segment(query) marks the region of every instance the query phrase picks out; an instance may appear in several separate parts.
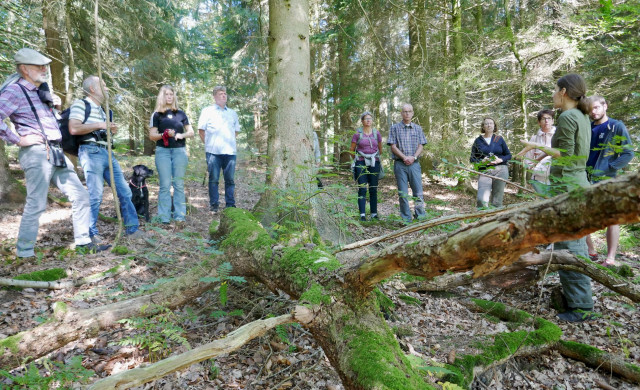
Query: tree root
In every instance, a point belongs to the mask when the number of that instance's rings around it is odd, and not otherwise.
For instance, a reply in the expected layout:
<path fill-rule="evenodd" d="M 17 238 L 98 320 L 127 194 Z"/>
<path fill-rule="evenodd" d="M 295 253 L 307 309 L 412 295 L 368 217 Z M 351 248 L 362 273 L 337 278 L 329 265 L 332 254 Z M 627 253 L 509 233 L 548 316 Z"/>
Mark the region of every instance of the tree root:
<path fill-rule="evenodd" d="M 296 321 L 294 313 L 272 318 L 254 321 L 235 330 L 222 339 L 217 340 L 181 354 L 170 357 L 148 366 L 125 371 L 100 380 L 91 385 L 89 389 L 93 390 L 112 389 L 128 389 L 160 378 L 166 375 L 207 359 L 234 351 L 253 339 L 261 336 L 274 327 Z"/>

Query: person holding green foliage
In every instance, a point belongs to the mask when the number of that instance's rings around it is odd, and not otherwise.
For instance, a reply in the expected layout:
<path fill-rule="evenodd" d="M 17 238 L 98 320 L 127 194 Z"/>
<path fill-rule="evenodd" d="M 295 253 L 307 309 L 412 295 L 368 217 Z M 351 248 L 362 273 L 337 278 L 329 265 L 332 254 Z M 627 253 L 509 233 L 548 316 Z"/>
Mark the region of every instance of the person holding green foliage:
<path fill-rule="evenodd" d="M 538 147 L 551 156 L 555 161 L 550 170 L 551 181 L 557 184 L 560 189 L 568 191 L 581 187 L 588 187 L 590 184 L 587 177 L 586 168 L 587 159 L 590 153 L 591 133 L 591 125 L 588 117 L 589 111 L 589 101 L 586 95 L 586 84 L 583 78 L 577 74 L 567 74 L 558 80 L 552 96 L 554 107 L 562 111 L 557 120 L 556 131 L 551 141 L 551 148 L 537 146 L 523 140 L 524 145 Z M 569 310 L 558 314 L 558 318 L 571 322 L 579 322 L 594 318 L 589 312 L 593 309 L 591 282 L 589 277 L 581 273 L 569 271 L 559 271 L 560 279 Z M 576 240 L 557 242 L 553 245 L 556 250 L 566 249 L 577 256 L 588 258 L 586 237 Z"/>

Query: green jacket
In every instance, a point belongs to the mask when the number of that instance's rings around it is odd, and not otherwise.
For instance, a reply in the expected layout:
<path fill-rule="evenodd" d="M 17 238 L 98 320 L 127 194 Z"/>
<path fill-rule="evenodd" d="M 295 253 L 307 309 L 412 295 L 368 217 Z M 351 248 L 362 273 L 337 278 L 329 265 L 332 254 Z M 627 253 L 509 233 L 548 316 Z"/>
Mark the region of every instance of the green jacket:
<path fill-rule="evenodd" d="M 556 126 L 556 131 L 551 141 L 552 148 L 560 149 L 562 158 L 558 159 L 554 159 L 550 173 L 552 178 L 552 182 L 565 184 L 568 191 L 576 187 L 574 186 L 587 187 L 590 185 L 586 173 L 586 163 L 590 152 L 591 132 L 591 128 L 589 118 L 578 109 L 575 108 L 562 113 L 558 118 Z"/>

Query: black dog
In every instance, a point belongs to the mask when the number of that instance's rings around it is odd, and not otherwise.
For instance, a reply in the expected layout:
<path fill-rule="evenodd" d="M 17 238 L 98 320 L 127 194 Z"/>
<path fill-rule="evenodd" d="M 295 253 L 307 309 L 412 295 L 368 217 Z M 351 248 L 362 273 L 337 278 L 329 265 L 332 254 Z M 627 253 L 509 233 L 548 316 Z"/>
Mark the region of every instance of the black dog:
<path fill-rule="evenodd" d="M 149 206 L 149 192 L 145 182 L 146 178 L 153 175 L 153 171 L 144 165 L 137 165 L 133 167 L 133 174 L 129 182 L 129 186 L 132 192 L 132 202 L 138 215 L 143 216 L 148 223 L 150 221 Z"/>

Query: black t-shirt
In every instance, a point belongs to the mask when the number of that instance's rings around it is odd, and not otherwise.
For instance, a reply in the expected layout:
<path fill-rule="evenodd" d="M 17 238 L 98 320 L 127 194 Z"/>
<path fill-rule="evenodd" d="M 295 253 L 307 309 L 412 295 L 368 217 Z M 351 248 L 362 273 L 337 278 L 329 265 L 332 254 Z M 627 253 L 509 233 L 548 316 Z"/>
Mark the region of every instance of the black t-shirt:
<path fill-rule="evenodd" d="M 153 127 L 157 128 L 159 134 L 163 134 L 166 130 L 171 129 L 175 130 L 175 134 L 184 133 L 184 126 L 189 125 L 189 121 L 185 113 L 181 110 L 174 111 L 168 110 L 163 113 L 155 112 L 153 116 Z M 185 147 L 185 139 L 176 140 L 174 136 L 169 139 L 169 146 L 165 146 L 171 148 Z M 165 147 L 164 142 L 162 139 L 155 144 L 160 147 Z"/>

